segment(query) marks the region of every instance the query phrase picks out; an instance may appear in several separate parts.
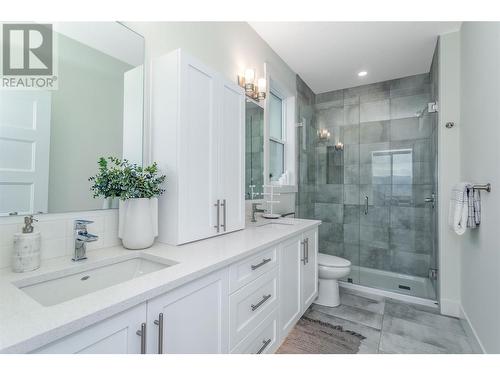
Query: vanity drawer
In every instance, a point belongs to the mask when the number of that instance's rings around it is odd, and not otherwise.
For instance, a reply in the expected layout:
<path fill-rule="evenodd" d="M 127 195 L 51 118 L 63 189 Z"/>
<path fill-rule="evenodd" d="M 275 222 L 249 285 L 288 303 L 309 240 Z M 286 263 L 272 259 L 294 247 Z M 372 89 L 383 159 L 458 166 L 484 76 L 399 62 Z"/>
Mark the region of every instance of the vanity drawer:
<path fill-rule="evenodd" d="M 258 325 L 255 330 L 250 333 L 241 343 L 237 345 L 231 353 L 234 354 L 271 354 L 276 351 L 278 343 L 278 309 L 276 309 Z"/>
<path fill-rule="evenodd" d="M 230 267 L 230 294 L 243 286 L 256 279 L 277 265 L 277 247 L 273 247 L 264 250 L 235 264 Z"/>
<path fill-rule="evenodd" d="M 230 296 L 230 349 L 234 348 L 244 338 L 261 323 L 263 318 L 265 317 L 278 306 L 278 269 L 275 268 L 268 272 L 236 292 Z"/>

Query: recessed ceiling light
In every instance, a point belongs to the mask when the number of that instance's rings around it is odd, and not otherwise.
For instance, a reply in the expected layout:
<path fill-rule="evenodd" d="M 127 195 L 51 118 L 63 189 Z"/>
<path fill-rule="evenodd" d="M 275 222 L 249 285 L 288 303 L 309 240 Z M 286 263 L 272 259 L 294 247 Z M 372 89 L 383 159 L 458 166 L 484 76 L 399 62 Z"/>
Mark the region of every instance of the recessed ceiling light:
<path fill-rule="evenodd" d="M 358 74 L 359 77 L 363 77 L 367 75 L 367 71 L 360 71 Z"/>

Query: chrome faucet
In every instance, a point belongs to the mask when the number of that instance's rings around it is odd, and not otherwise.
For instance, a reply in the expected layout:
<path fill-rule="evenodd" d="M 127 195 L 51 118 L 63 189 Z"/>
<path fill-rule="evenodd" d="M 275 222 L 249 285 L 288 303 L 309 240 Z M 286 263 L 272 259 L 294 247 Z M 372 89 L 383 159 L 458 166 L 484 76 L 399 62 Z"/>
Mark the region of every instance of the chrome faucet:
<path fill-rule="evenodd" d="M 265 212 L 265 209 L 260 209 L 256 207 L 260 204 L 258 203 L 252 203 L 252 213 L 251 222 L 255 223 L 256 222 L 257 222 L 255 215 L 257 212 L 261 213 Z"/>
<path fill-rule="evenodd" d="M 79 261 L 87 259 L 86 254 L 86 244 L 89 242 L 93 242 L 98 240 L 98 236 L 88 233 L 87 229 L 87 225 L 93 223 L 93 221 L 87 220 L 75 220 L 74 225 L 74 255 L 72 259 L 74 261 Z"/>

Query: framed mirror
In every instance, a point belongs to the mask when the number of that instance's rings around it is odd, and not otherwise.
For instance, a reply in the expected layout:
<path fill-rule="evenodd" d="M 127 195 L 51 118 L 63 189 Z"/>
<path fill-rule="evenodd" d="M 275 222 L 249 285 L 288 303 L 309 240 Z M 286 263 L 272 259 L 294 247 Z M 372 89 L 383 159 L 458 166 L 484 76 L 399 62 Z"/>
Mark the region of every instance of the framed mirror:
<path fill-rule="evenodd" d="M 264 179 L 264 109 L 256 102 L 250 99 L 246 99 L 245 118 L 246 144 L 245 167 L 246 184 L 245 193 L 245 200 L 262 199 Z"/>
<path fill-rule="evenodd" d="M 93 198 L 88 178 L 98 173 L 98 158 L 112 156 L 126 159 L 142 165 L 143 123 L 143 84 L 144 38 L 122 24 L 114 22 L 75 22 L 71 23 L 55 23 L 47 27 L 52 35 L 53 45 L 53 77 L 57 84 L 56 88 L 0 89 L 0 216 L 24 215 L 34 213 L 55 213 L 112 208 L 118 203 Z"/>

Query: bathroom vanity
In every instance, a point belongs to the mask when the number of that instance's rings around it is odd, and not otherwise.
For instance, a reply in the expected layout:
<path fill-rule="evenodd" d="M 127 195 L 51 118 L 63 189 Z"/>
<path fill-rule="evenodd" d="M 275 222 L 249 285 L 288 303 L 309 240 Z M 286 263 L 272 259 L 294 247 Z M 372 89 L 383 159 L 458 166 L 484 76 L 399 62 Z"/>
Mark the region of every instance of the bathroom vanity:
<path fill-rule="evenodd" d="M 180 246 L 172 246 L 158 243 L 145 251 L 131 251 L 118 247 L 89 251 L 87 260 L 77 265 L 68 258 L 58 258 L 44 263 L 40 269 L 29 274 L 16 274 L 6 270 L 0 277 L 0 317 L 0 353 L 270 353 L 274 352 L 317 295 L 317 229 L 320 221 L 293 219 L 283 219 L 275 221 L 264 221 L 237 232 Z"/>

